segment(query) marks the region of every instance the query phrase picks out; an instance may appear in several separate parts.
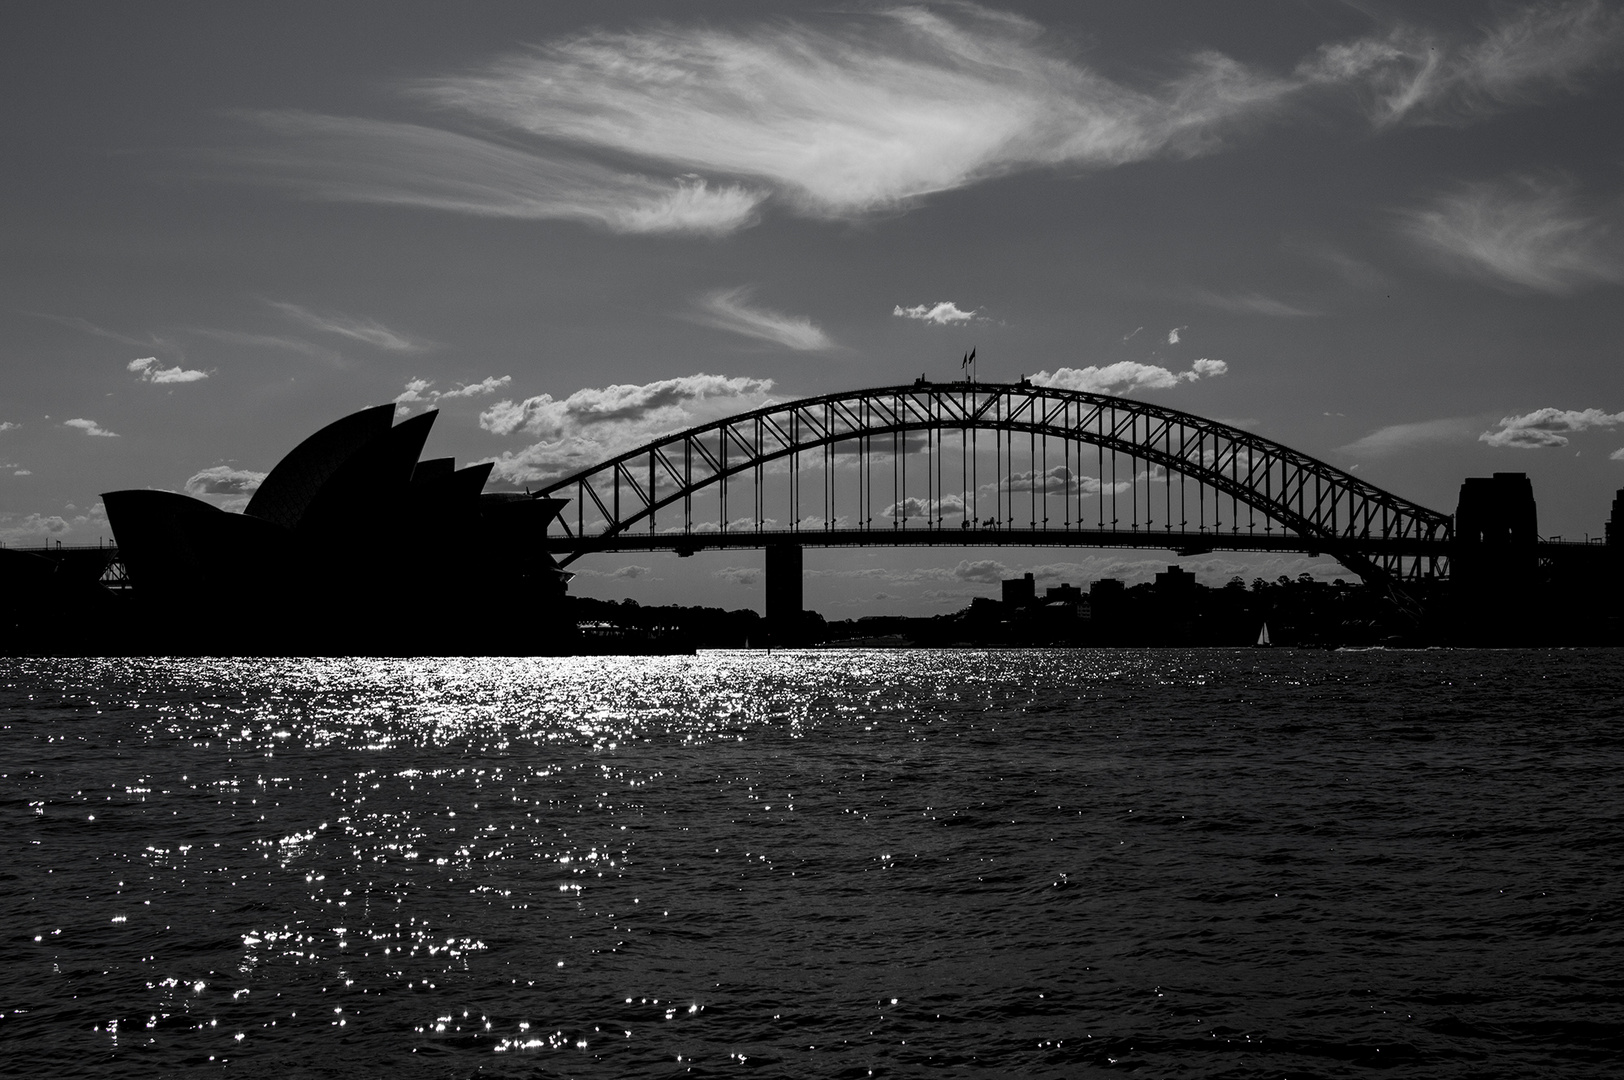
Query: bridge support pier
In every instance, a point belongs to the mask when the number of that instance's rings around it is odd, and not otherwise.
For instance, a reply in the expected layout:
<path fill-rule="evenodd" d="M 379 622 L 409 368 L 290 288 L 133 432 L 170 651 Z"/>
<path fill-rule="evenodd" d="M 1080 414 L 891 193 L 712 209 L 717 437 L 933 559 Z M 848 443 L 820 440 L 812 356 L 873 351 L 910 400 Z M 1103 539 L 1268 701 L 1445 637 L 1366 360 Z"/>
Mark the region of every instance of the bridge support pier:
<path fill-rule="evenodd" d="M 799 645 L 803 635 L 803 611 L 802 548 L 799 544 L 780 543 L 767 546 L 765 559 L 766 621 L 770 644 L 781 647 Z"/>

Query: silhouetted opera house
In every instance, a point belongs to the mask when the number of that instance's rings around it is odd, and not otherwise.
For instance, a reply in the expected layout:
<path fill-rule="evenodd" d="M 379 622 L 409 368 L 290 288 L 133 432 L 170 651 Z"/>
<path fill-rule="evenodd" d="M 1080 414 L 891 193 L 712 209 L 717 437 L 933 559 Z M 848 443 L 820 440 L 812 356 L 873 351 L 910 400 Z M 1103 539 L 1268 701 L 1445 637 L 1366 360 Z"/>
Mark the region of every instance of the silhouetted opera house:
<path fill-rule="evenodd" d="M 132 589 L 126 632 L 142 636 L 128 651 L 293 654 L 546 652 L 564 632 L 561 610 L 565 578 L 538 542 L 563 501 L 510 493 L 483 493 L 491 463 L 457 469 L 452 458 L 418 460 L 437 414 L 433 411 L 393 424 L 394 406 L 384 404 L 344 417 L 308 437 L 269 472 L 242 513 L 229 513 L 201 500 L 167 491 L 129 490 L 105 493 L 104 504 Z"/>

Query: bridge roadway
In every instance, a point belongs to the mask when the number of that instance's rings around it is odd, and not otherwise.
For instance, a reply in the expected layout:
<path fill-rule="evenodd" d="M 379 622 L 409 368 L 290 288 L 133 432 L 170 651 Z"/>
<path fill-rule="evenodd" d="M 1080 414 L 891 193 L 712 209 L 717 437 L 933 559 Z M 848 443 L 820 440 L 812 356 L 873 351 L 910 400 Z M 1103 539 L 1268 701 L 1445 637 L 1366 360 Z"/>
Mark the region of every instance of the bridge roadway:
<path fill-rule="evenodd" d="M 853 529 L 622 533 L 603 539 L 549 536 L 541 544 L 550 553 L 606 554 L 670 551 L 687 556 L 701 550 L 737 550 L 792 544 L 804 547 L 1094 547 L 1169 551 L 1184 557 L 1219 551 L 1294 552 L 1316 556 L 1337 554 L 1329 541 L 1308 542 L 1290 533 L 1184 532 L 1141 530 L 968 528 L 964 529 L 899 528 L 890 530 Z M 16 551 L 49 559 L 77 577 L 106 580 L 109 571 L 118 584 L 124 581 L 118 548 L 113 545 L 57 545 L 49 547 L 10 547 Z M 1599 540 L 1575 541 L 1542 538 L 1536 546 L 1541 563 L 1602 566 L 1610 549 Z M 1447 559 L 1453 553 L 1451 540 L 1399 539 L 1348 539 L 1349 551 Z"/>
<path fill-rule="evenodd" d="M 1324 553 L 1335 554 L 1333 541 L 1309 541 L 1285 532 L 1193 532 L 1145 529 L 1131 530 L 998 528 L 957 528 L 833 529 L 640 532 L 628 531 L 601 538 L 548 535 L 544 546 L 552 554 L 585 554 L 672 551 L 685 556 L 703 550 L 763 548 L 783 544 L 825 548 L 858 547 L 1091 547 L 1165 550 L 1188 556 L 1219 550 Z M 1407 538 L 1348 540 L 1347 549 L 1358 553 L 1447 558 L 1450 552 L 1450 541 Z"/>

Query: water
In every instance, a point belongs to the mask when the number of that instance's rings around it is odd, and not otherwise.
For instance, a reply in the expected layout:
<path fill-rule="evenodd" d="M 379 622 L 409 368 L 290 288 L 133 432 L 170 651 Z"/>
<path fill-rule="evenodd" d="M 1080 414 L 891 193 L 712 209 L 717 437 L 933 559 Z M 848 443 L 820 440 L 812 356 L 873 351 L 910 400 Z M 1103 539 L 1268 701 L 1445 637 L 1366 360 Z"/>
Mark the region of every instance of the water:
<path fill-rule="evenodd" d="M 9 1075 L 471 1076 L 912 1076 L 925 1074 L 1227 1076 L 1603 1076 L 1624 1068 L 1624 655 L 1617 652 L 821 652 L 521 661 L 0 661 L 0 927 L 0 1060 Z"/>

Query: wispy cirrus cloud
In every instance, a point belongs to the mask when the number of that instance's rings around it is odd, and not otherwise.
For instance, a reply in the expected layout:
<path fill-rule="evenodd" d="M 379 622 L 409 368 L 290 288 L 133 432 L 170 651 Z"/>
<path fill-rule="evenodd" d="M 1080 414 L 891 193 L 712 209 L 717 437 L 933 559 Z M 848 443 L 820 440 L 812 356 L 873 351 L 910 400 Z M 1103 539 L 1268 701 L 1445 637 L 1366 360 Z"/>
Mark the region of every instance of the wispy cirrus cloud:
<path fill-rule="evenodd" d="M 943 301 L 932 304 L 923 304 L 906 307 L 897 304 L 892 312 L 893 316 L 928 322 L 938 325 L 945 326 L 971 322 L 978 318 L 976 310 L 963 311 L 952 301 Z"/>
<path fill-rule="evenodd" d="M 796 351 L 822 351 L 834 348 L 834 342 L 807 317 L 788 315 L 749 303 L 753 291 L 749 286 L 709 291 L 697 300 L 695 311 L 686 316 L 693 321 L 759 340 L 768 341 Z"/>
<path fill-rule="evenodd" d="M 407 352 L 421 351 L 427 344 L 400 332 L 391 329 L 376 320 L 337 313 L 319 313 L 305 307 L 287 302 L 267 301 L 268 305 L 290 319 L 308 328 L 352 339 L 386 351 Z"/>
<path fill-rule="evenodd" d="M 285 111 L 248 114 L 274 140 L 220 154 L 241 179 L 280 185 L 313 200 L 419 207 L 495 218 L 579 220 L 622 233 L 680 233 L 719 235 L 752 223 L 765 194 L 734 184 L 713 185 L 697 176 L 657 177 L 628 172 L 565 153 L 530 151 L 424 125 Z"/>
<path fill-rule="evenodd" d="M 1020 171 L 1060 167 L 1075 171 L 1216 152 L 1253 127 L 1317 106 L 1327 94 L 1352 95 L 1376 124 L 1462 122 L 1554 92 L 1578 90 L 1585 75 L 1617 61 L 1620 44 L 1617 15 L 1595 0 L 1535 7 L 1487 28 L 1473 39 L 1399 25 L 1319 49 L 1291 71 L 1269 72 L 1207 49 L 1173 59 L 1171 75 L 1126 81 L 1106 76 L 1030 20 L 966 3 L 937 9 L 908 5 L 790 19 L 765 19 L 740 27 L 669 22 L 566 36 L 497 58 L 470 71 L 417 81 L 408 93 L 437 112 L 433 125 L 282 111 L 247 114 L 264 135 L 223 157 L 239 177 L 283 185 L 310 198 L 430 208 L 493 217 L 575 220 L 623 233 L 723 234 L 751 225 L 770 202 L 810 217 L 843 219 L 910 206 L 929 196 Z"/>
<path fill-rule="evenodd" d="M 143 338 L 105 328 L 79 316 L 65 316 L 33 311 L 33 316 L 51 321 L 80 331 L 84 333 L 144 349 L 150 349 L 179 357 L 184 356 L 184 350 L 173 341 L 151 334 Z"/>
<path fill-rule="evenodd" d="M 104 429 L 95 420 L 80 418 L 76 418 L 63 421 L 63 426 L 80 430 L 89 436 L 114 438 L 119 437 L 117 433 Z"/>
<path fill-rule="evenodd" d="M 1587 285 L 1624 282 L 1624 247 L 1616 236 L 1616 214 L 1587 208 L 1570 184 L 1548 179 L 1522 178 L 1466 185 L 1400 217 L 1403 228 L 1412 240 L 1448 270 L 1481 278 L 1504 288 L 1565 294 Z"/>
<path fill-rule="evenodd" d="M 1350 42 L 1325 46 L 1298 67 L 1297 75 L 1307 82 L 1355 88 L 1373 123 L 1382 128 L 1400 124 L 1464 124 L 1513 106 L 1532 104 L 1553 94 L 1578 91 L 1588 75 L 1617 66 L 1624 51 L 1624 17 L 1615 6 L 1596 0 L 1573 0 L 1565 3 L 1534 3 L 1488 27 L 1474 40 L 1409 25 L 1395 25 L 1383 33 Z"/>
<path fill-rule="evenodd" d="M 1346 285 L 1360 291 L 1374 290 L 1388 284 L 1388 276 L 1371 264 L 1350 254 L 1341 248 L 1325 240 L 1298 236 L 1287 237 L 1283 244 L 1284 249 L 1328 271 Z M 1319 314 L 1313 311 L 1304 311 L 1303 314 Z"/>
<path fill-rule="evenodd" d="M 1392 425 L 1375 430 L 1349 444 L 1337 448 L 1337 452 L 1362 457 L 1381 457 L 1439 443 L 1465 441 L 1481 422 L 1481 418 L 1453 417 Z"/>
<path fill-rule="evenodd" d="M 711 175 L 743 178 L 812 216 L 842 217 L 906 205 L 915 199 L 1020 169 L 1055 165 L 1105 167 L 1161 156 L 1192 156 L 1218 147 L 1229 125 L 1270 109 L 1295 86 L 1209 52 L 1190 57 L 1176 76 L 1139 90 L 1076 63 L 1035 22 L 964 4 L 947 13 L 903 6 L 844 18 L 832 25 L 780 20 L 732 30 L 667 24 L 633 31 L 586 33 L 500 58 L 475 73 L 424 81 L 416 91 L 433 104 L 568 146 L 649 159 Z"/>
<path fill-rule="evenodd" d="M 1481 432 L 1479 440 L 1491 446 L 1527 449 L 1555 448 L 1569 445 L 1568 435 L 1594 428 L 1612 428 L 1624 424 L 1624 412 L 1609 413 L 1593 408 L 1581 410 L 1563 410 L 1547 407 L 1526 414 L 1503 417 L 1493 430 Z"/>
<path fill-rule="evenodd" d="M 192 327 L 189 332 L 228 344 L 256 348 L 269 348 L 287 351 L 330 362 L 342 359 L 335 350 L 297 337 L 253 333 L 202 327 Z"/>
<path fill-rule="evenodd" d="M 1320 315 L 1319 311 L 1303 307 L 1255 292 L 1238 294 L 1222 294 L 1207 290 L 1197 290 L 1194 299 L 1203 305 L 1217 309 L 1242 314 L 1260 315 L 1277 318 L 1299 318 Z"/>
<path fill-rule="evenodd" d="M 538 439 L 529 446 L 494 457 L 496 479 L 516 484 L 554 479 L 605 460 L 659 436 L 766 405 L 774 380 L 700 374 L 640 384 L 623 384 L 583 389 L 559 400 L 546 393 L 518 401 L 502 400 L 480 414 L 479 426 L 501 437 L 522 433 Z"/>
<path fill-rule="evenodd" d="M 1029 377 L 1034 384 L 1072 390 L 1123 395 L 1142 389 L 1163 389 L 1205 378 L 1218 377 L 1228 373 L 1227 362 L 1202 358 L 1195 361 L 1188 371 L 1176 372 L 1164 367 L 1132 361 L 1122 361 L 1107 365 L 1078 368 L 1061 367 L 1051 373 L 1044 370 Z"/>
<path fill-rule="evenodd" d="M 137 374 L 139 380 L 156 384 L 186 383 L 207 379 L 210 375 L 202 370 L 184 369 L 178 365 L 168 368 L 162 368 L 156 357 L 146 357 L 130 361 L 126 369 Z"/>

